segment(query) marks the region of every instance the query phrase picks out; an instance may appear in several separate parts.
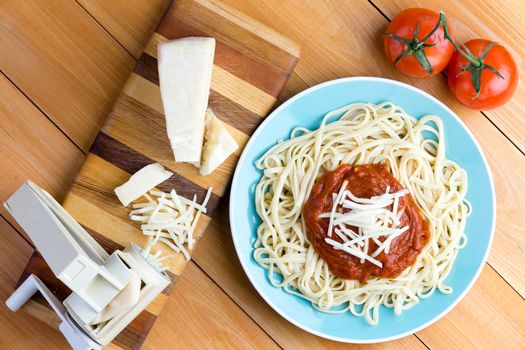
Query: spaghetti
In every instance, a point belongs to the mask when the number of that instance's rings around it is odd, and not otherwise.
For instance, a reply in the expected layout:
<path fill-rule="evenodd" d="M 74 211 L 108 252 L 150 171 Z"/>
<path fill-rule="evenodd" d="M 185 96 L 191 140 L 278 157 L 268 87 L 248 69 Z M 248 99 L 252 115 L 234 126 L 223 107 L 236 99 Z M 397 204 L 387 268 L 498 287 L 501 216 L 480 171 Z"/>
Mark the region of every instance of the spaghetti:
<path fill-rule="evenodd" d="M 310 130 L 300 127 L 293 129 L 289 139 L 278 143 L 263 155 L 255 164 L 264 173 L 255 190 L 256 210 L 262 221 L 257 230 L 257 239 L 254 245 L 254 259 L 268 271 L 269 279 L 273 285 L 310 301 L 314 307 L 323 312 L 334 313 L 350 312 L 357 316 L 363 316 L 370 325 L 379 323 L 379 310 L 381 305 L 392 308 L 397 315 L 433 294 L 436 289 L 445 294 L 452 294 L 452 288 L 444 284 L 458 252 L 468 242 L 464 230 L 471 206 L 465 199 L 467 188 L 467 173 L 453 161 L 446 159 L 443 124 L 439 117 L 430 114 L 417 120 L 392 103 L 386 102 L 377 105 L 361 103 L 347 105 L 326 114 L 317 130 Z M 418 209 L 429 223 L 430 238 L 413 264 L 394 278 L 371 277 L 366 282 L 341 278 L 332 274 L 327 265 L 309 242 L 302 213 L 303 205 L 309 197 L 316 180 L 326 172 L 334 170 L 343 164 L 385 164 L 390 172 L 410 193 Z"/>

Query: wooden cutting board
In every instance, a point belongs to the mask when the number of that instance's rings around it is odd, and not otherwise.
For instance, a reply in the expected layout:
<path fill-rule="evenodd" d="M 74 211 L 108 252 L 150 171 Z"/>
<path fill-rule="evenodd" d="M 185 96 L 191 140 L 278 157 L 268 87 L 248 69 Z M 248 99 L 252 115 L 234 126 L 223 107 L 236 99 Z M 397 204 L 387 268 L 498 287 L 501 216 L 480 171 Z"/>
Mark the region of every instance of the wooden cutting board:
<path fill-rule="evenodd" d="M 146 165 L 157 162 L 174 172 L 174 176 L 157 187 L 168 192 L 174 187 L 179 194 L 191 199 L 195 193 L 201 202 L 209 186 L 214 187 L 207 214 L 201 217 L 195 237 L 199 238 L 204 232 L 228 186 L 240 153 L 248 138 L 271 109 L 298 61 L 298 47 L 287 38 L 218 2 L 206 0 L 179 0 L 171 4 L 145 49 L 116 102 L 104 126 L 95 141 L 63 204 L 78 222 L 109 252 L 123 248 L 133 242 L 144 245 L 146 241 L 137 224 L 128 219 L 129 208 L 123 207 L 112 190 L 126 181 L 130 175 Z M 196 168 L 190 165 L 175 163 L 166 132 L 158 79 L 156 49 L 158 42 L 189 36 L 209 36 L 217 39 L 209 105 L 225 124 L 241 148 L 209 176 L 201 176 Z M 167 262 L 172 284 L 113 341 L 111 348 L 138 349 L 143 343 L 186 264 L 183 254 L 176 254 Z M 31 273 L 38 274 L 62 300 L 69 293 L 68 289 L 56 279 L 37 252 L 27 266 L 21 280 Z M 51 311 L 42 307 L 46 301 L 37 297 L 24 309 L 43 320 L 52 322 Z M 166 254 L 175 254 L 161 243 L 155 246 Z"/>

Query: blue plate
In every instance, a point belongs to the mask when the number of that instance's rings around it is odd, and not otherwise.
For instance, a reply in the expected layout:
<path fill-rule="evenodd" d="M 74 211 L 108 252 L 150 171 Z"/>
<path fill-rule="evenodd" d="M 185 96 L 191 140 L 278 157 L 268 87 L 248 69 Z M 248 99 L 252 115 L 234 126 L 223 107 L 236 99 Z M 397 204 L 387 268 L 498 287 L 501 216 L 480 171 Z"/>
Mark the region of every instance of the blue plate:
<path fill-rule="evenodd" d="M 259 127 L 248 142 L 237 165 L 231 189 L 230 208 L 230 220 L 234 244 L 241 263 L 252 284 L 267 303 L 283 317 L 300 328 L 319 336 L 338 341 L 354 343 L 371 343 L 393 340 L 418 331 L 436 321 L 454 307 L 469 290 L 480 273 L 489 252 L 495 225 L 495 199 L 493 181 L 485 158 L 476 140 L 461 120 L 445 105 L 425 92 L 400 82 L 379 78 L 355 77 L 330 81 L 305 90 L 281 105 Z M 417 118 L 427 114 L 434 114 L 441 117 L 445 125 L 446 151 L 447 158 L 452 159 L 469 173 L 469 186 L 467 198 L 472 204 L 473 211 L 467 222 L 466 230 L 468 245 L 459 252 L 452 271 L 445 282 L 454 288 L 452 295 L 444 295 L 437 291 L 430 297 L 396 317 L 392 310 L 382 306 L 379 325 L 370 327 L 363 317 L 356 317 L 349 313 L 333 315 L 319 312 L 306 301 L 272 286 L 267 279 L 267 272 L 253 260 L 253 245 L 256 238 L 256 229 L 260 222 L 254 207 L 254 189 L 262 174 L 254 166 L 255 161 L 279 139 L 287 139 L 293 127 L 302 126 L 312 129 L 318 127 L 322 117 L 329 111 L 352 102 L 365 102 L 378 103 L 390 100 Z"/>

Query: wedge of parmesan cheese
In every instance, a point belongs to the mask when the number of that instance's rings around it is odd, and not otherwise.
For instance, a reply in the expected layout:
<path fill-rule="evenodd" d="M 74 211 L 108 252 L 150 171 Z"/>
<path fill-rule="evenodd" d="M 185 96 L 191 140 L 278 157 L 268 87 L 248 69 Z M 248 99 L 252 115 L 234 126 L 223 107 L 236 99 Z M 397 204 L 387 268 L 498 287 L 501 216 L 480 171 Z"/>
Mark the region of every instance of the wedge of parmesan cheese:
<path fill-rule="evenodd" d="M 215 39 L 202 37 L 190 37 L 169 41 L 158 44 L 158 63 L 159 79 L 164 112 L 166 119 L 167 132 L 176 162 L 190 162 L 199 168 L 201 158 L 205 124 L 205 113 L 208 103 L 212 72 L 215 46 Z"/>
<path fill-rule="evenodd" d="M 162 165 L 155 163 L 144 167 L 131 176 L 128 181 L 114 190 L 118 198 L 124 206 L 128 206 L 133 201 L 140 197 L 164 181 L 171 177 L 173 173 L 166 170 Z"/>
<path fill-rule="evenodd" d="M 210 108 L 206 112 L 206 124 L 205 143 L 203 149 L 202 159 L 200 169 L 200 175 L 207 175 L 214 171 L 219 166 L 234 152 L 236 151 L 239 146 L 220 120 L 216 116 Z"/>

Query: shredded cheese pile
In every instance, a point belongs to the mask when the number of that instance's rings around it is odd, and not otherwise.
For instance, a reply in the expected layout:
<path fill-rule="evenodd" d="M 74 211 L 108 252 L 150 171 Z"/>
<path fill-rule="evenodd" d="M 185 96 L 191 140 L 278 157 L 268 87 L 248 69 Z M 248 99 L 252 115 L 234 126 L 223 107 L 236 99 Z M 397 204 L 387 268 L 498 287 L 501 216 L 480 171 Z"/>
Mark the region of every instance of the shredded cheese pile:
<path fill-rule="evenodd" d="M 331 212 L 323 213 L 318 218 L 329 218 L 329 225 L 325 242 L 337 250 L 342 250 L 360 259 L 360 263 L 368 261 L 382 269 L 382 263 L 375 258 L 383 251 L 388 254 L 392 241 L 407 230 L 409 226 L 398 228 L 403 211 L 399 211 L 399 199 L 409 192 L 404 190 L 393 193 L 389 193 L 391 187 L 387 187 L 385 194 L 368 198 L 360 198 L 353 195 L 350 191 L 346 190 L 348 183 L 344 181 L 339 193 L 333 193 L 333 204 Z M 370 240 L 374 241 L 378 247 L 373 253 L 369 253 Z M 334 232 L 344 243 L 339 242 L 331 238 Z M 349 226 L 357 227 L 357 232 L 349 227 Z M 378 239 L 384 237 L 383 242 Z"/>
<path fill-rule="evenodd" d="M 204 201 L 200 204 L 196 202 L 196 196 L 195 194 L 192 201 L 178 195 L 174 189 L 169 194 L 161 191 L 152 190 L 142 196 L 146 197 L 147 202 L 133 204 L 131 212 L 129 214 L 131 220 L 141 223 L 141 229 L 144 235 L 149 236 L 149 241 L 144 251 L 148 256 L 152 247 L 161 242 L 176 252 L 181 253 L 185 256 L 186 260 L 190 260 L 190 255 L 188 251 L 192 249 L 195 243 L 194 234 L 197 223 L 202 213 L 206 214 L 206 207 L 211 195 L 212 188 L 210 187 L 207 192 Z M 161 260 L 167 258 L 168 256 L 160 258 L 160 251 L 157 252 L 151 256 L 151 262 L 162 269 Z M 183 245 L 187 244 L 187 248 Z"/>

